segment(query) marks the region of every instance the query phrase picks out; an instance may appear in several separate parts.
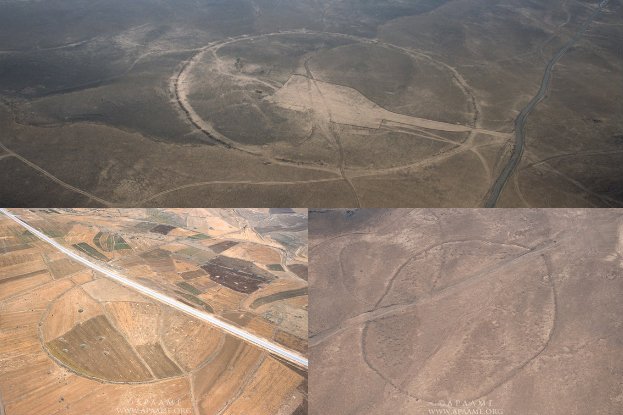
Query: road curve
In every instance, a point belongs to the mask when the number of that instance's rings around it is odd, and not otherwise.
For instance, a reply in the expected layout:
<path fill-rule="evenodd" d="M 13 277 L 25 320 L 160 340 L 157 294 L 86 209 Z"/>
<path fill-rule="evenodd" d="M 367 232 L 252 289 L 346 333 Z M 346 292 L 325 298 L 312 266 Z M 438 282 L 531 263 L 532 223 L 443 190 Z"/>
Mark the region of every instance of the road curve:
<path fill-rule="evenodd" d="M 495 207 L 497 203 L 502 191 L 521 160 L 524 151 L 525 143 L 525 128 L 528 117 L 534 109 L 544 98 L 552 78 L 552 72 L 555 66 L 559 61 L 586 31 L 592 22 L 603 9 L 608 4 L 609 0 L 604 0 L 600 2 L 598 7 L 588 18 L 569 41 L 563 45 L 549 61 L 546 67 L 538 92 L 532 99 L 520 112 L 515 121 L 515 144 L 511 156 L 498 177 L 492 186 L 484 207 L 491 208 Z"/>
<path fill-rule="evenodd" d="M 308 366 L 308 359 L 295 352 L 269 340 L 258 336 L 218 319 L 215 315 L 197 310 L 181 302 L 131 280 L 105 267 L 90 261 L 58 243 L 54 240 L 28 224 L 6 209 L 0 207 L 0 212 L 8 217 L 42 240 L 48 243 L 72 259 L 102 274 L 111 279 L 144 295 L 219 328 L 225 332 L 292 363 L 306 370 Z"/>

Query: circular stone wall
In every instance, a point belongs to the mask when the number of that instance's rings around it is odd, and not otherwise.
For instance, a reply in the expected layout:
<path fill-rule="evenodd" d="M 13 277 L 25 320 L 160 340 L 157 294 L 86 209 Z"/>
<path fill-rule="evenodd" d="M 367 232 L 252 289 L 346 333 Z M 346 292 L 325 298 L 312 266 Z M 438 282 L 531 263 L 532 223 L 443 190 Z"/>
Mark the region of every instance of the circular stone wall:
<path fill-rule="evenodd" d="M 135 383 L 150 382 L 184 375 L 217 352 L 222 343 L 224 334 L 213 328 L 176 311 L 163 307 L 108 280 L 98 279 L 70 290 L 55 301 L 43 318 L 40 327 L 40 335 L 45 348 L 56 361 L 78 375 L 109 382 L 124 383 Z"/>
<path fill-rule="evenodd" d="M 450 124 L 470 125 L 473 121 L 474 111 L 464 90 L 447 67 L 429 56 L 372 40 L 348 35 L 313 33 L 280 33 L 235 38 L 204 48 L 186 64 L 175 82 L 176 94 L 185 114 L 194 125 L 213 138 L 229 145 L 284 158 L 327 164 L 337 164 L 344 156 L 351 166 L 385 165 L 384 158 L 392 159 L 397 164 L 431 155 L 466 137 L 464 132 L 441 132 L 442 138 L 422 139 L 421 120 L 439 121 Z M 343 156 L 336 153 L 340 146 Z"/>

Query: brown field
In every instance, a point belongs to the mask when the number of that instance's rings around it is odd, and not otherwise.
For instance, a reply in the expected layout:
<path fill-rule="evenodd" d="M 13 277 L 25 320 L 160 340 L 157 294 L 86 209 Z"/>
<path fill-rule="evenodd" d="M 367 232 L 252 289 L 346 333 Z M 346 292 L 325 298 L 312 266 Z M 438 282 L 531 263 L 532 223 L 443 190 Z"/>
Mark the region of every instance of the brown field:
<path fill-rule="evenodd" d="M 252 293 L 268 283 L 269 281 L 262 271 L 249 262 L 245 261 L 230 259 L 225 259 L 218 257 L 203 265 L 202 268 L 210 277 L 214 281 L 230 289 L 247 294 Z"/>
<path fill-rule="evenodd" d="M 301 214 L 294 211 L 245 210 L 177 209 L 134 209 L 118 211 L 93 209 L 73 210 L 23 210 L 19 211 L 28 222 L 51 235 L 61 237 L 64 244 L 75 249 L 80 245 L 82 253 L 91 259 L 101 260 L 122 268 L 127 276 L 138 279 L 150 287 L 167 293 L 188 305 L 224 316 L 243 312 L 256 316 L 258 320 L 268 320 L 283 330 L 306 341 L 306 291 L 291 300 L 291 295 L 278 293 L 301 289 L 307 285 L 304 279 L 306 267 L 306 250 L 300 242 L 307 234 L 300 225 Z M 111 295 L 133 301 L 134 293 L 118 290 L 109 281 L 99 280 L 85 285 L 85 291 L 104 302 Z M 82 269 L 62 255 L 52 252 L 47 257 L 56 278 L 78 272 Z M 18 269 L 24 269 L 23 263 L 28 262 L 31 272 L 41 270 L 45 265 L 37 265 L 27 248 L 5 255 L 4 261 L 15 261 Z M 92 242 L 106 240 L 111 234 L 128 245 L 127 249 L 104 249 L 109 245 Z M 269 297 L 260 308 L 259 302 L 251 306 L 256 298 Z M 160 225 L 169 232 L 153 231 Z M 25 277 L 20 283 L 27 287 L 29 279 Z M 185 223 L 193 223 L 189 228 Z"/>
<path fill-rule="evenodd" d="M 112 414 L 121 411 L 166 411 L 183 414 L 207 415 L 253 413 L 262 415 L 307 413 L 306 373 L 243 341 L 229 335 L 214 327 L 147 298 L 79 264 L 65 261 L 44 242 L 21 235 L 23 228 L 4 216 L 0 220 L 0 239 L 7 249 L 0 256 L 0 405 L 4 415 Z M 182 282 L 181 269 L 163 267 L 162 260 L 172 261 L 172 254 L 164 249 L 156 255 L 144 257 L 138 246 L 144 246 L 145 252 L 155 252 L 153 244 L 131 244 L 142 236 L 127 229 L 136 229 L 134 221 L 120 220 L 129 216 L 107 217 L 108 212 L 81 212 L 66 216 L 58 214 L 46 221 L 48 228 L 71 233 L 73 223 L 119 234 L 130 244 L 138 265 L 165 270 L 167 278 L 176 275 Z M 237 309 L 217 309 L 223 318 L 248 330 L 304 353 L 307 339 L 280 332 L 279 325 L 249 311 L 237 310 L 243 302 L 239 297 L 232 305 Z M 155 272 L 143 276 L 139 282 L 149 281 L 152 286 L 167 292 L 168 279 L 159 280 Z M 109 260 L 113 264 L 133 263 L 125 256 Z M 24 217 L 34 218 L 46 213 L 21 211 Z M 231 298 L 225 287 L 218 285 L 222 298 Z M 159 246 L 171 245 L 172 240 L 161 240 Z M 10 249 L 24 244 L 30 245 L 27 249 Z M 92 232 L 84 232 L 85 238 L 92 238 Z M 184 241 L 187 235 L 173 237 Z"/>

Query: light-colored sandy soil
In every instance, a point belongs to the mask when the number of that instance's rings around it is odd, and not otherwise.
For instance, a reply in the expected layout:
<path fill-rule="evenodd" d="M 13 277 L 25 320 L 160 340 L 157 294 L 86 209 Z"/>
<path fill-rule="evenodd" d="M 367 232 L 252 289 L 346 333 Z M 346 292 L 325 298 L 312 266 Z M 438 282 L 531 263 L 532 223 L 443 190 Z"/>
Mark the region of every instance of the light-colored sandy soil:
<path fill-rule="evenodd" d="M 622 213 L 617 210 L 568 209 L 556 210 L 490 210 L 398 210 L 319 211 L 310 215 L 310 365 L 311 414 L 473 413 L 474 405 L 485 413 L 535 415 L 547 414 L 558 415 L 589 413 L 617 415 L 621 401 L 623 325 L 618 317 L 623 311 Z"/>
<path fill-rule="evenodd" d="M 398 127 L 402 125 L 410 127 L 419 127 L 427 129 L 454 132 L 464 132 L 475 131 L 489 135 L 507 138 L 507 133 L 477 129 L 457 124 L 453 124 L 431 120 L 400 114 L 386 110 L 368 99 L 355 89 L 322 81 L 314 81 L 302 75 L 293 75 L 282 87 L 273 94 L 267 100 L 285 108 L 303 112 L 310 112 L 316 117 L 326 117 L 325 123 L 331 121 L 337 123 L 373 129 L 379 129 L 382 125 Z"/>

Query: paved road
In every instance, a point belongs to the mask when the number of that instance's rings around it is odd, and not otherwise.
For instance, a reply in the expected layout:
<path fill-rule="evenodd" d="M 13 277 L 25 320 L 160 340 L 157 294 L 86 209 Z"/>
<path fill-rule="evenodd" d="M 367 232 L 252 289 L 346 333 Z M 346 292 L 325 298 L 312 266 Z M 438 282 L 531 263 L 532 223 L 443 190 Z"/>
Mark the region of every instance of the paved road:
<path fill-rule="evenodd" d="M 237 327 L 220 320 L 215 315 L 197 310 L 187 305 L 131 280 L 105 267 L 91 261 L 81 256 L 69 249 L 61 245 L 51 238 L 23 221 L 6 209 L 0 207 L 0 213 L 2 213 L 17 223 L 42 240 L 48 243 L 74 260 L 102 274 L 111 279 L 137 291 L 142 294 L 185 313 L 213 325 L 234 336 L 305 369 L 308 367 L 308 359 L 278 344 L 266 339 L 257 336 Z"/>
<path fill-rule="evenodd" d="M 510 158 L 491 188 L 486 202 L 485 207 L 491 208 L 495 207 L 502 191 L 521 160 L 524 151 L 525 143 L 525 128 L 528 117 L 534 109 L 544 98 L 549 87 L 554 67 L 559 61 L 586 31 L 592 22 L 608 3 L 609 0 L 605 0 L 600 3 L 598 7 L 589 17 L 568 42 L 560 48 L 547 64 L 540 88 L 537 93 L 532 99 L 521 111 L 515 121 L 515 144 Z"/>

